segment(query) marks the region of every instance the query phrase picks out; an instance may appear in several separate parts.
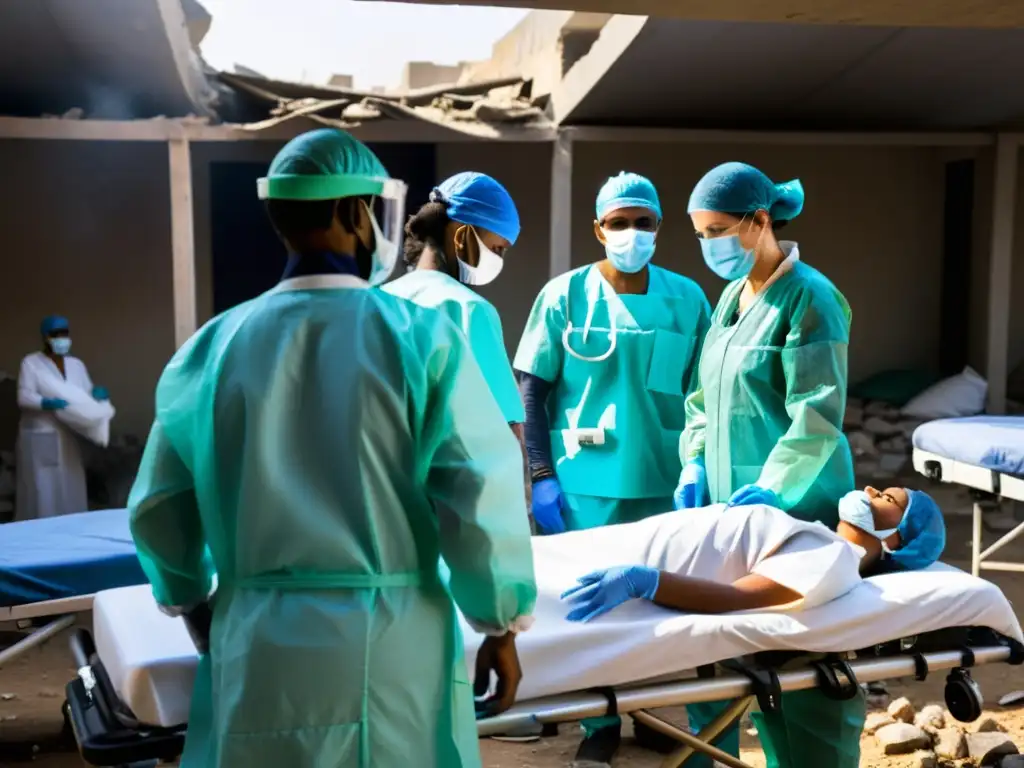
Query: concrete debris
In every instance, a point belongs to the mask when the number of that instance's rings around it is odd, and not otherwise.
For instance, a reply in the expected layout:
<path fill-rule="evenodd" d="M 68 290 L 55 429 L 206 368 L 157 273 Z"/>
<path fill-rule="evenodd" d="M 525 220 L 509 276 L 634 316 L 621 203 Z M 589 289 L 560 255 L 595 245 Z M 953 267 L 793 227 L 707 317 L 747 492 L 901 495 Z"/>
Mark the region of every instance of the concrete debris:
<path fill-rule="evenodd" d="M 964 734 L 958 728 L 947 728 L 937 732 L 934 749 L 937 755 L 942 758 L 953 760 L 961 759 L 967 756 L 967 746 Z"/>
<path fill-rule="evenodd" d="M 937 757 L 933 752 L 927 751 L 919 751 L 914 753 L 913 757 L 915 768 L 938 768 L 938 761 Z"/>
<path fill-rule="evenodd" d="M 1001 697 L 998 702 L 1000 706 L 1005 707 L 1019 706 L 1019 705 L 1024 704 L 1024 691 L 1014 691 Z"/>
<path fill-rule="evenodd" d="M 1001 756 L 1018 754 L 1019 750 L 1010 737 L 1003 733 L 995 732 L 967 734 L 966 739 L 969 757 L 981 765 L 987 765 L 997 761 Z"/>
<path fill-rule="evenodd" d="M 996 732 L 1004 732 L 1006 731 L 1005 727 L 994 718 L 989 716 L 990 717 L 983 717 L 974 724 L 973 731 L 977 733 Z"/>
<path fill-rule="evenodd" d="M 875 736 L 886 755 L 909 754 L 924 749 L 930 749 L 932 745 L 931 737 L 921 729 L 904 722 L 897 723 L 883 727 L 876 732 Z"/>
<path fill-rule="evenodd" d="M 913 723 L 927 732 L 932 732 L 942 730 L 946 725 L 945 709 L 939 705 L 934 704 L 923 707 L 918 713 Z"/>
<path fill-rule="evenodd" d="M 910 724 L 913 723 L 915 715 L 915 709 L 907 697 L 901 697 L 892 702 L 887 709 L 888 714 L 895 720 Z"/>
<path fill-rule="evenodd" d="M 897 722 L 891 715 L 886 712 L 874 712 L 867 715 L 863 730 L 867 735 L 874 735 L 877 731 L 883 727 L 894 724 Z"/>

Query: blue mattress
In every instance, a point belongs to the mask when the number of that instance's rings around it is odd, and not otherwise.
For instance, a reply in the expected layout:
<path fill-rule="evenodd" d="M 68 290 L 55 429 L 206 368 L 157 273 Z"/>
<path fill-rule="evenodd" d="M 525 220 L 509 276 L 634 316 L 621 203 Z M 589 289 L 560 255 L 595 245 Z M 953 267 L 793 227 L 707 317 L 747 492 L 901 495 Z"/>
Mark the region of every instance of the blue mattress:
<path fill-rule="evenodd" d="M 1024 417 L 983 415 L 974 417 L 938 420 L 924 424 L 916 429 L 913 435 L 913 444 L 915 448 L 963 463 L 974 465 L 1005 474 L 1024 476 Z"/>
<path fill-rule="evenodd" d="M 105 589 L 146 583 L 129 529 L 127 509 L 89 512 L 0 525 L 0 607 L 9 607 L 55 599 L 87 595 Z"/>

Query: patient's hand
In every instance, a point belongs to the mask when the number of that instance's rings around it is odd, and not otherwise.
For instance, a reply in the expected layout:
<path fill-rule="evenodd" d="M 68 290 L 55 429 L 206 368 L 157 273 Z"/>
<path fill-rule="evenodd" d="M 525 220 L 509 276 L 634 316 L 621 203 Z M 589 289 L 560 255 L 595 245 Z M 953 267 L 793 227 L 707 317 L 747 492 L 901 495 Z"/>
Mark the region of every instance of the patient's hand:
<path fill-rule="evenodd" d="M 652 600 L 658 588 L 660 573 L 657 569 L 640 566 L 624 566 L 595 571 L 578 579 L 579 585 L 568 590 L 561 595 L 562 599 L 576 606 L 566 615 L 569 621 L 586 622 L 610 611 L 630 599 L 641 598 Z"/>

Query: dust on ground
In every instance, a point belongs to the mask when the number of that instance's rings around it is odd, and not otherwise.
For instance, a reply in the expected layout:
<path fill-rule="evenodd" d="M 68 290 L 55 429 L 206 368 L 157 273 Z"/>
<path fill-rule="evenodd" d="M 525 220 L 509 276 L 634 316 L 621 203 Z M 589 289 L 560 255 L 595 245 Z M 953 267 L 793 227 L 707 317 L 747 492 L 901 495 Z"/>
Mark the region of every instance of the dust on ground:
<path fill-rule="evenodd" d="M 63 635 L 0 670 L 0 768 L 14 768 L 23 764 L 23 745 L 36 743 L 40 748 L 32 764 L 38 768 L 82 768 L 85 764 L 61 742 L 63 688 L 76 673 L 67 646 L 67 635 Z M 485 740 L 481 742 L 485 768 L 562 768 L 570 763 L 581 734 L 573 724 L 563 724 L 559 736 L 530 744 L 514 744 Z M 1024 668 L 1001 664 L 978 667 L 973 673 L 986 698 L 986 713 L 996 718 L 1024 751 L 1024 709 L 1001 710 L 995 703 L 1005 694 L 1024 688 Z M 891 697 L 907 696 L 918 707 L 943 701 L 944 673 L 936 673 L 923 683 L 888 682 Z M 948 518 L 947 562 L 969 570 L 971 525 L 968 517 Z M 657 768 L 662 757 L 633 746 L 628 716 L 623 746 L 615 766 Z M 861 765 L 876 768 L 915 768 L 913 757 L 887 757 L 881 754 L 872 736 L 863 738 Z M 1024 606 L 1024 574 L 986 572 L 985 576 L 999 585 L 1013 605 Z M 755 768 L 764 768 L 765 763 L 756 738 L 747 722 L 742 731 L 742 759 Z M 1005 547 L 1005 559 L 1024 563 L 1024 539 Z M 683 709 L 660 710 L 657 715 L 677 724 L 686 723 Z M 84 615 L 82 622 L 87 626 L 91 618 Z"/>

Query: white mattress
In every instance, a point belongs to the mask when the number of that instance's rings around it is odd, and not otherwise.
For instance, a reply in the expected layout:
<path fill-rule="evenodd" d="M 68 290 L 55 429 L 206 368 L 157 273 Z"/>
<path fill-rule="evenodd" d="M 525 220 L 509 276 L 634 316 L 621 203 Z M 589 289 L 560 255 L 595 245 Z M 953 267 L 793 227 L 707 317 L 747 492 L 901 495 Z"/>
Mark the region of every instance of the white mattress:
<path fill-rule="evenodd" d="M 1024 636 L 1008 601 L 995 585 L 940 564 L 927 571 L 892 574 L 867 580 L 843 598 L 804 612 L 735 614 L 718 616 L 680 615 L 638 600 L 623 606 L 597 621 L 581 625 L 564 621 L 565 607 L 556 596 L 580 574 L 578 558 L 545 558 L 536 564 L 541 593 L 534 627 L 517 640 L 524 676 L 518 700 L 603 686 L 628 684 L 668 676 L 678 676 L 698 666 L 763 650 L 845 651 L 947 627 L 985 626 L 1024 642 Z M 94 602 L 95 643 L 114 686 L 139 719 L 152 725 L 171 726 L 186 722 L 196 661 L 194 646 L 181 620 L 168 618 L 157 610 L 148 586 L 117 589 L 99 593 Z M 471 670 L 480 637 L 464 626 L 468 663 Z"/>

